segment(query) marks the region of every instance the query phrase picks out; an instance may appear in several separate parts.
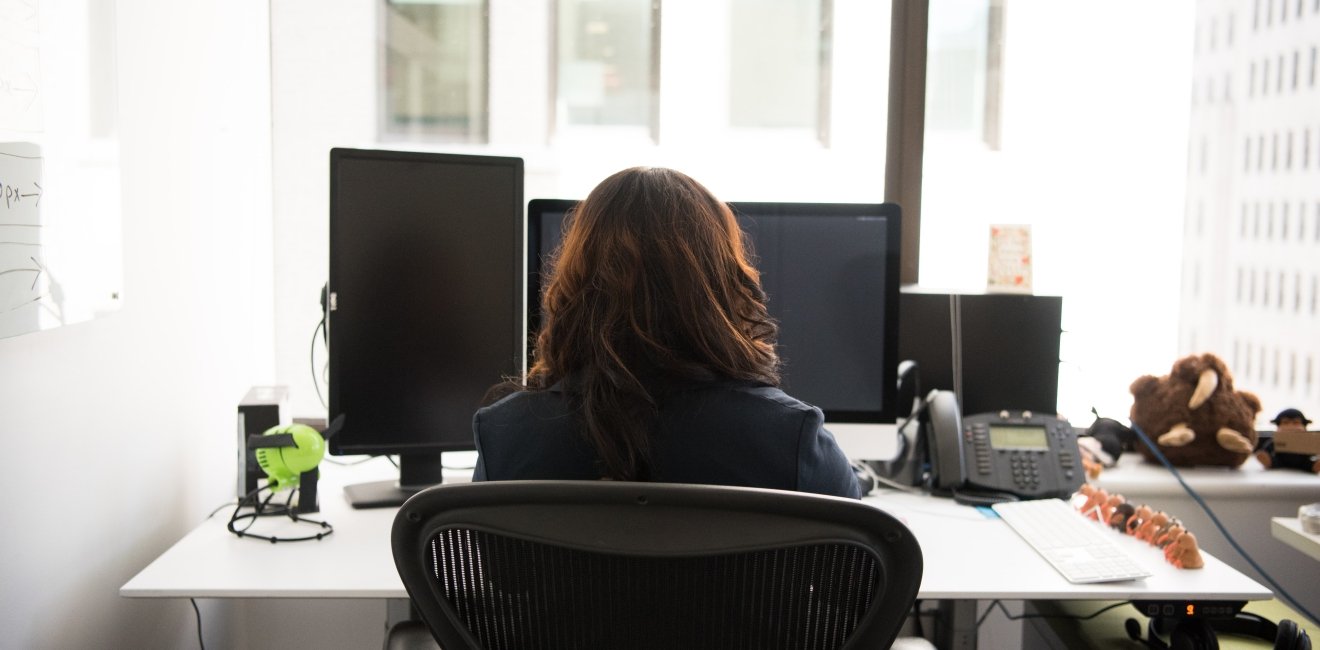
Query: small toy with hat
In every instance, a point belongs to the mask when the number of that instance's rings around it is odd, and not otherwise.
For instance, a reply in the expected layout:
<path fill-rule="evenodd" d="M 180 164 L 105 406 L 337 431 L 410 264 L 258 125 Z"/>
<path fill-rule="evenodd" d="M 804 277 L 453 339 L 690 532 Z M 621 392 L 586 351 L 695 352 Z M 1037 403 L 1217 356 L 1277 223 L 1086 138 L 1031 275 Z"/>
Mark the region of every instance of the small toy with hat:
<path fill-rule="evenodd" d="M 1307 426 L 1312 422 L 1297 408 L 1288 408 L 1281 411 L 1271 422 L 1277 426 L 1273 439 L 1262 440 L 1255 456 L 1265 468 L 1290 468 L 1320 474 L 1320 431 L 1308 431 Z"/>

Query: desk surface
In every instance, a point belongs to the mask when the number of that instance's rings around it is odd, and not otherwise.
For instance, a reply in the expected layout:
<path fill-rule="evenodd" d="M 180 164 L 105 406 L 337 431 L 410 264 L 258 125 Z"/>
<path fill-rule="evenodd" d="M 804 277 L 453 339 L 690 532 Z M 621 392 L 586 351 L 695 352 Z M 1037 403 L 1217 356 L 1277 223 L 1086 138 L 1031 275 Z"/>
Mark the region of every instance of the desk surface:
<path fill-rule="evenodd" d="M 1273 517 L 1271 521 L 1271 532 L 1274 537 L 1313 558 L 1320 561 L 1320 535 L 1306 532 L 1303 528 L 1300 520 L 1296 517 Z"/>
<path fill-rule="evenodd" d="M 122 597 L 278 598 L 407 598 L 392 561 L 389 534 L 395 512 L 393 508 L 354 510 L 342 498 L 342 485 L 396 476 L 397 469 L 380 458 L 354 467 L 322 465 L 321 510 L 316 517 L 333 524 L 335 533 L 319 541 L 273 544 L 251 538 L 240 539 L 225 529 L 232 509 L 225 509 L 203 522 L 119 589 Z M 1204 570 L 1179 570 L 1166 563 L 1160 551 L 1137 540 L 1115 535 L 1135 559 L 1154 574 L 1145 580 L 1095 585 L 1074 585 L 1066 581 L 1002 522 L 949 500 L 898 492 L 882 492 L 865 500 L 895 515 L 909 526 L 923 548 L 925 561 L 920 599 L 1185 599 L 1259 600 L 1273 597 L 1268 589 L 1207 554 Z M 310 529 L 279 518 L 258 522 L 252 532 L 285 536 L 306 535 Z"/>

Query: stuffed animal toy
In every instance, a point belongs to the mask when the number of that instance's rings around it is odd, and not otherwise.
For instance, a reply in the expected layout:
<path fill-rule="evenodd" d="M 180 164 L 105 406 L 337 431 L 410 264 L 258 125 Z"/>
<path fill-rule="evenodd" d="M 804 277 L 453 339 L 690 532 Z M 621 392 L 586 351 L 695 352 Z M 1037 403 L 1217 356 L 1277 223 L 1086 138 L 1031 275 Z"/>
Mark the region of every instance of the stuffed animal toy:
<path fill-rule="evenodd" d="M 1163 377 L 1141 376 L 1129 386 L 1134 399 L 1130 414 L 1130 420 L 1153 440 L 1171 464 L 1178 466 L 1213 465 L 1239 467 L 1253 452 L 1257 438 L 1254 423 L 1262 405 L 1254 394 L 1234 389 L 1232 377 L 1223 361 L 1212 353 L 1184 357 L 1174 364 L 1169 374 Z M 1143 443 L 1137 449 L 1150 462 L 1157 462 L 1155 456 Z"/>
<path fill-rule="evenodd" d="M 1098 416 L 1098 412 L 1092 409 L 1097 418 L 1084 435 L 1078 436 L 1078 444 L 1084 470 L 1088 479 L 1097 479 L 1105 467 L 1114 467 L 1123 451 L 1134 449 L 1137 442 L 1136 435 L 1130 428 L 1115 420 Z"/>

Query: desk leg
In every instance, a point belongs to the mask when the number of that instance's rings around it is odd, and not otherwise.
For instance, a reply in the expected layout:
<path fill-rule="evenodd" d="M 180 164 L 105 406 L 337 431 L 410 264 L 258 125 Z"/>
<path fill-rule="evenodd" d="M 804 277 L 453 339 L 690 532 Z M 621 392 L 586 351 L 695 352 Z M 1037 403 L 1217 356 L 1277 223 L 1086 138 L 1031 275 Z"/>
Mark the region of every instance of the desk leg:
<path fill-rule="evenodd" d="M 406 598 L 402 599 L 386 599 L 386 619 L 385 628 L 387 631 L 395 625 L 403 621 L 418 620 L 419 618 L 412 606 L 411 600 Z"/>
<path fill-rule="evenodd" d="M 938 608 L 938 618 L 939 624 L 936 631 L 936 646 L 944 650 L 975 650 L 977 643 L 977 629 L 976 624 L 977 600 L 942 600 Z"/>

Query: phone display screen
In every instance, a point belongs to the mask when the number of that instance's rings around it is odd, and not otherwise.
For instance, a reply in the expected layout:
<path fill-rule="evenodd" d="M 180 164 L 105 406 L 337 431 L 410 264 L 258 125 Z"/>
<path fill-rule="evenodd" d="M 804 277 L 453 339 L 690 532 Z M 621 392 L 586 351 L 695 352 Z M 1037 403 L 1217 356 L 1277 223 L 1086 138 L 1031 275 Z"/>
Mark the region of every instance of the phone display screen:
<path fill-rule="evenodd" d="M 991 447 L 998 449 L 1017 448 L 1040 449 L 1048 449 L 1048 442 L 1045 429 L 1041 427 L 993 426 L 988 428 Z"/>

